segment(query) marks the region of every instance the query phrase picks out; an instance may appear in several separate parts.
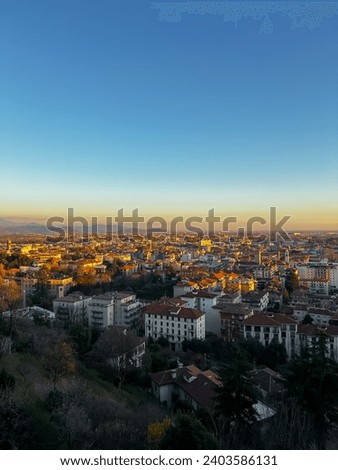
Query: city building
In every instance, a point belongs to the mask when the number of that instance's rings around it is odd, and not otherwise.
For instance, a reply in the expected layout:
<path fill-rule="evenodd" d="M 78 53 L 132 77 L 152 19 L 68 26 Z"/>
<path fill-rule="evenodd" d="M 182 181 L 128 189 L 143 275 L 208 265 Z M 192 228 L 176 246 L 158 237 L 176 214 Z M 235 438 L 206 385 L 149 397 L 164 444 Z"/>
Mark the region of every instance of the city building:
<path fill-rule="evenodd" d="M 247 304 L 251 307 L 256 311 L 264 311 L 267 309 L 269 302 L 269 293 L 268 291 L 258 292 L 254 291 L 256 292 L 250 292 L 246 293 L 248 294 L 242 295 L 242 302 Z"/>
<path fill-rule="evenodd" d="M 193 364 L 184 367 L 181 365 L 175 369 L 158 372 L 150 374 L 153 394 L 159 401 L 171 409 L 180 402 L 184 403 L 195 410 L 203 409 L 208 411 L 212 411 L 215 405 L 216 391 L 216 387 L 221 385 L 221 381 L 213 371 L 209 370 L 203 372 Z"/>
<path fill-rule="evenodd" d="M 303 324 L 299 324 L 297 329 L 296 342 L 296 351 L 298 354 L 304 349 L 311 349 L 318 342 L 319 338 L 323 339 L 325 344 L 326 356 L 337 362 L 338 362 L 338 326 L 321 326 L 310 324 L 305 325 Z"/>
<path fill-rule="evenodd" d="M 87 313 L 88 305 L 92 297 L 88 297 L 77 295 L 69 295 L 64 297 L 53 300 L 53 311 L 56 317 L 56 321 L 59 325 L 68 326 L 78 323 L 86 324 L 87 320 Z"/>
<path fill-rule="evenodd" d="M 174 299 L 163 299 L 160 301 L 151 303 L 143 308 L 145 331 L 145 336 L 148 338 L 158 339 L 162 337 L 166 338 L 174 351 L 178 351 L 182 349 L 182 344 L 184 340 L 201 339 L 205 339 L 205 314 L 199 310 L 192 308 L 185 307 L 185 302 Z"/>
<path fill-rule="evenodd" d="M 253 309 L 244 304 L 233 304 L 230 303 L 222 305 L 221 309 L 217 306 L 213 308 L 218 310 L 220 318 L 221 328 L 220 332 L 222 337 L 228 341 L 233 341 L 238 339 L 243 336 L 243 324 L 244 320 L 248 318 L 254 314 Z"/>
<path fill-rule="evenodd" d="M 199 310 L 205 314 L 205 329 L 206 333 L 210 333 L 220 335 L 220 316 L 218 311 L 214 309 L 217 303 L 219 296 L 216 294 L 201 290 L 199 291 L 193 291 L 181 296 L 182 300 L 186 301 L 186 306 L 190 308 Z"/>
<path fill-rule="evenodd" d="M 140 326 L 141 316 L 141 309 L 142 305 L 140 301 L 137 299 L 135 294 L 126 292 L 115 292 L 115 308 L 114 323 L 115 325 L 124 327 L 128 329 L 139 329 L 141 325 Z"/>
<path fill-rule="evenodd" d="M 115 293 L 109 293 L 98 295 L 91 298 L 88 304 L 87 310 L 88 314 L 88 323 L 90 327 L 100 329 L 104 329 L 110 326 L 114 326 L 115 300 Z"/>
<path fill-rule="evenodd" d="M 251 338 L 255 338 L 264 346 L 269 345 L 273 340 L 284 344 L 288 357 L 292 357 L 295 352 L 295 340 L 297 328 L 297 321 L 289 316 L 278 314 L 269 314 L 257 313 L 243 320 L 244 332 L 244 336 L 246 339 Z"/>

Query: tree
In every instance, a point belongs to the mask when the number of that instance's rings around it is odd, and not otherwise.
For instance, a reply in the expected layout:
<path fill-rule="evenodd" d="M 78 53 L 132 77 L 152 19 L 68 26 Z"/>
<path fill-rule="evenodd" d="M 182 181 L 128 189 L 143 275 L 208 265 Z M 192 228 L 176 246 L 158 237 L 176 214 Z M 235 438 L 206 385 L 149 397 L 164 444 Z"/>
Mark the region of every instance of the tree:
<path fill-rule="evenodd" d="M 288 304 L 290 300 L 290 295 L 288 289 L 285 288 L 283 291 L 283 302 L 284 304 Z"/>
<path fill-rule="evenodd" d="M 189 413 L 183 414 L 185 413 L 178 412 L 175 417 L 171 426 L 168 426 L 162 439 L 159 444 L 159 448 L 165 450 L 204 450 L 219 449 L 217 441 L 193 414 Z"/>
<path fill-rule="evenodd" d="M 165 351 L 165 348 L 161 347 L 162 346 L 158 343 L 153 343 L 155 344 L 150 344 L 149 350 L 150 348 L 151 362 L 151 370 L 152 372 L 156 372 L 166 370 L 168 369 L 170 365 L 168 357 L 168 355 Z"/>
<path fill-rule="evenodd" d="M 7 311 L 12 311 L 16 309 L 21 305 L 22 299 L 21 289 L 16 282 L 12 280 L 6 281 L 0 279 L 0 313 Z"/>
<path fill-rule="evenodd" d="M 48 281 L 49 277 L 49 271 L 45 268 L 43 268 L 38 271 L 37 277 L 37 281 L 35 291 L 31 298 L 32 302 L 44 308 L 50 308 L 51 301 L 49 294 L 49 285 Z"/>
<path fill-rule="evenodd" d="M 308 313 L 307 313 L 302 321 L 302 324 L 311 324 L 313 323 L 313 319 L 311 315 Z"/>
<path fill-rule="evenodd" d="M 216 412 L 226 418 L 229 422 L 236 421 L 248 423 L 255 419 L 255 412 L 253 405 L 257 402 L 255 395 L 254 390 L 245 375 L 249 369 L 249 365 L 246 360 L 242 351 L 237 349 L 230 363 L 226 364 L 221 371 L 220 376 L 222 384 L 217 388 Z"/>
<path fill-rule="evenodd" d="M 229 363 L 224 366 L 220 373 L 221 383 L 217 388 L 215 414 L 219 424 L 220 434 L 224 443 L 226 443 L 227 448 L 239 448 L 244 445 L 244 448 L 248 446 L 247 442 L 253 441 L 255 433 L 256 412 L 253 405 L 257 402 L 254 389 L 245 374 L 249 371 L 249 365 L 244 355 L 243 351 L 237 348 Z"/>
<path fill-rule="evenodd" d="M 110 327 L 104 331 L 96 342 L 90 355 L 92 361 L 102 369 L 110 371 L 121 389 L 127 372 L 127 371 L 134 368 L 139 365 L 137 362 L 140 357 L 142 347 L 142 343 L 141 339 L 131 332 L 122 328 L 116 327 Z"/>
<path fill-rule="evenodd" d="M 271 368 L 285 364 L 286 364 L 288 358 L 286 349 L 283 343 L 279 343 L 278 340 L 272 340 L 264 349 L 260 358 L 260 362 L 267 366 Z"/>
<path fill-rule="evenodd" d="M 293 397 L 279 397 L 278 401 L 274 405 L 277 413 L 267 421 L 263 431 L 263 439 L 267 449 L 286 450 L 301 450 L 312 449 L 314 445 L 313 438 L 313 429 L 311 417 L 308 413 L 305 413 Z"/>
<path fill-rule="evenodd" d="M 69 341 L 63 340 L 59 340 L 52 344 L 51 344 L 44 360 L 44 365 L 52 381 L 54 390 L 55 390 L 58 383 L 60 379 L 69 374 L 74 373 L 75 367 L 74 354 L 71 345 Z"/>
<path fill-rule="evenodd" d="M 0 373 L 0 449 L 6 449 L 8 450 L 24 448 L 25 443 L 29 438 L 31 420 L 26 412 L 20 399 L 15 397 L 15 379 L 4 370 Z"/>
<path fill-rule="evenodd" d="M 89 395 L 86 382 L 75 377 L 70 379 L 65 387 L 61 387 L 57 390 L 52 390 L 49 394 L 46 400 L 47 409 L 51 410 L 52 418 L 59 430 L 58 432 L 63 441 L 65 441 L 68 449 L 89 449 L 94 439 L 91 425 L 91 421 L 88 414 L 88 405 L 93 397 Z"/>
<path fill-rule="evenodd" d="M 288 292 L 290 294 L 299 287 L 299 280 L 297 271 L 293 269 L 292 269 L 287 272 L 285 283 L 285 288 Z"/>
<path fill-rule="evenodd" d="M 92 330 L 91 329 L 86 327 L 79 323 L 79 324 L 72 325 L 70 329 L 70 334 L 75 344 L 77 352 L 80 354 L 83 354 L 89 351 L 91 347 L 92 334 Z"/>
<path fill-rule="evenodd" d="M 294 397 L 297 403 L 304 411 L 309 413 L 313 420 L 314 431 L 317 447 L 321 449 L 325 448 L 326 439 L 329 431 L 333 429 L 338 422 L 338 364 L 326 357 L 325 342 L 325 334 L 319 336 L 311 348 L 304 351 L 301 356 L 296 358 L 289 363 L 287 374 L 287 380 L 289 396 Z"/>

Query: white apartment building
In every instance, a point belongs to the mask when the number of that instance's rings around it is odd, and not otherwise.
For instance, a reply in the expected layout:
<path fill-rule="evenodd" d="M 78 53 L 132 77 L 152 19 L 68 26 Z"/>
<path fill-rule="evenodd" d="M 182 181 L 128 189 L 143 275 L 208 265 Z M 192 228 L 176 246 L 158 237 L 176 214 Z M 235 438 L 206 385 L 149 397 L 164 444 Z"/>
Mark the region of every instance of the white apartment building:
<path fill-rule="evenodd" d="M 72 325 L 78 323 L 84 323 L 87 319 L 87 310 L 91 297 L 87 297 L 78 295 L 69 295 L 63 298 L 53 299 L 53 311 L 55 315 L 57 323 L 66 326 Z"/>
<path fill-rule="evenodd" d="M 179 351 L 182 347 L 183 340 L 201 339 L 205 339 L 205 314 L 197 309 L 181 306 L 185 302 L 180 302 L 174 299 L 165 299 L 160 301 L 151 303 L 143 308 L 145 331 L 145 336 L 148 338 L 158 339 L 162 337 L 166 338 L 174 351 Z"/>
<path fill-rule="evenodd" d="M 327 262 L 320 262 L 318 263 L 306 263 L 298 265 L 297 270 L 298 270 L 299 280 L 314 279 L 329 279 L 329 266 Z"/>
<path fill-rule="evenodd" d="M 307 314 L 310 315 L 313 321 L 312 324 L 319 326 L 325 326 L 329 325 L 330 320 L 336 316 L 336 312 L 325 308 L 318 308 L 310 307 L 307 305 L 302 304 L 298 304 L 293 307 L 294 311 L 293 312 L 293 317 L 300 323 L 302 322 Z"/>
<path fill-rule="evenodd" d="M 115 301 L 115 293 L 107 293 L 92 297 L 92 298 L 88 304 L 88 323 L 90 327 L 100 329 L 104 329 L 110 326 L 114 325 Z"/>
<path fill-rule="evenodd" d="M 242 302 L 247 304 L 251 307 L 256 311 L 263 311 L 267 309 L 269 302 L 269 292 L 267 291 L 259 292 L 255 292 L 251 291 L 246 294 L 242 296 Z"/>
<path fill-rule="evenodd" d="M 303 284 L 306 284 L 311 292 L 316 293 L 328 294 L 332 290 L 338 290 L 338 263 L 330 263 L 326 260 L 322 260 L 321 262 L 316 262 L 299 264 L 297 267 L 300 282 Z"/>
<path fill-rule="evenodd" d="M 261 265 L 256 267 L 254 270 L 254 275 L 255 279 L 271 279 L 278 270 L 278 268 L 277 264 L 273 264 L 270 266 L 265 266 Z"/>
<path fill-rule="evenodd" d="M 257 313 L 243 320 L 244 332 L 244 337 L 249 338 L 251 337 L 257 339 L 262 345 L 267 346 L 274 340 L 284 344 L 288 355 L 290 358 L 295 352 L 295 341 L 297 326 L 297 321 L 294 319 L 288 316 L 280 314 L 267 314 Z"/>
<path fill-rule="evenodd" d="M 199 310 L 205 314 L 205 327 L 206 333 L 212 333 L 220 336 L 221 328 L 221 323 L 219 311 L 215 310 L 219 296 L 215 294 L 204 291 L 194 291 L 181 296 L 181 299 L 185 301 L 188 308 L 190 308 Z"/>
<path fill-rule="evenodd" d="M 89 326 L 102 329 L 106 328 L 109 326 L 118 326 L 130 329 L 137 329 L 140 327 L 141 315 L 141 308 L 142 304 L 138 301 L 135 294 L 127 292 L 110 292 L 105 294 L 94 296 L 89 303 L 88 308 L 88 320 Z"/>
<path fill-rule="evenodd" d="M 334 290 L 338 290 L 338 263 L 332 263 L 331 265 L 330 263 L 329 278 L 329 282 L 330 288 Z"/>
<path fill-rule="evenodd" d="M 319 337 L 325 338 L 326 352 L 326 356 L 338 362 L 338 326 L 326 326 L 306 325 L 300 324 L 297 329 L 296 342 L 296 351 L 299 355 L 302 349 L 307 348 L 311 349 L 314 343 L 316 343 Z"/>
<path fill-rule="evenodd" d="M 128 329 L 132 329 L 139 328 L 140 324 L 141 316 L 141 309 L 142 305 L 137 298 L 135 294 L 125 292 L 115 293 L 115 317 L 114 324 L 118 326 L 122 326 Z"/>

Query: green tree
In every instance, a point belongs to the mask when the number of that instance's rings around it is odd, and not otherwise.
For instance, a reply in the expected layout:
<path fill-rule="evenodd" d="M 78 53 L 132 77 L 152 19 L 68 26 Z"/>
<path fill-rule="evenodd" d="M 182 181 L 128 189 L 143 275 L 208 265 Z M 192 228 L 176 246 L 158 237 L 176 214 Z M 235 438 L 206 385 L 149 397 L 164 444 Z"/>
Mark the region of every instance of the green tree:
<path fill-rule="evenodd" d="M 250 367 L 246 360 L 243 352 L 239 349 L 237 349 L 231 361 L 223 367 L 220 376 L 222 384 L 217 388 L 216 409 L 216 413 L 224 417 L 229 423 L 234 421 L 246 423 L 249 423 L 255 420 L 256 414 L 253 406 L 257 401 L 253 387 L 245 375 L 249 371 Z"/>
<path fill-rule="evenodd" d="M 246 374 L 249 370 L 249 365 L 242 350 L 237 347 L 229 363 L 225 365 L 220 374 L 221 381 L 221 385 L 217 387 L 217 393 L 215 407 L 215 421 L 218 427 L 219 437 L 222 443 L 222 447 L 231 449 L 248 448 L 256 448 L 256 442 L 259 435 L 256 429 L 256 412 L 254 406 L 257 401 L 255 392 L 253 387 L 246 376 Z"/>
<path fill-rule="evenodd" d="M 312 417 L 316 444 L 319 449 L 325 448 L 325 444 L 329 432 L 338 424 L 338 364 L 326 357 L 326 350 L 325 343 L 326 339 L 324 334 L 319 334 L 317 338 L 313 343 L 312 347 L 303 351 L 301 356 L 296 358 L 289 363 L 287 374 L 288 391 L 290 396 L 295 398 L 299 406 Z"/>
<path fill-rule="evenodd" d="M 285 364 L 286 364 L 287 360 L 287 352 L 284 345 L 276 340 L 272 340 L 264 349 L 260 358 L 260 362 L 267 366 L 271 368 Z"/>
<path fill-rule="evenodd" d="M 292 269 L 287 272 L 285 283 L 285 287 L 289 294 L 290 294 L 299 287 L 299 281 L 298 274 L 296 270 Z"/>
<path fill-rule="evenodd" d="M 311 324 L 313 323 L 313 319 L 310 314 L 307 313 L 302 321 L 302 324 Z"/>
<path fill-rule="evenodd" d="M 76 349 L 79 354 L 83 354 L 87 352 L 91 349 L 92 333 L 92 329 L 88 328 L 81 324 L 76 324 L 71 326 L 70 331 L 70 335 L 74 342 L 76 347 Z"/>
<path fill-rule="evenodd" d="M 288 304 L 290 300 L 290 297 L 289 290 L 285 288 L 283 291 L 283 302 L 284 304 Z"/>
<path fill-rule="evenodd" d="M 159 445 L 160 449 L 167 450 L 204 450 L 219 449 L 218 444 L 215 438 L 192 413 L 185 413 L 177 412 L 173 421 L 173 425 L 168 427 Z"/>
<path fill-rule="evenodd" d="M 48 291 L 48 284 L 49 274 L 47 270 L 43 268 L 38 272 L 37 277 L 37 281 L 36 288 L 34 294 L 31 299 L 32 299 L 33 303 L 39 305 L 44 306 L 44 302 L 48 297 L 49 292 Z"/>

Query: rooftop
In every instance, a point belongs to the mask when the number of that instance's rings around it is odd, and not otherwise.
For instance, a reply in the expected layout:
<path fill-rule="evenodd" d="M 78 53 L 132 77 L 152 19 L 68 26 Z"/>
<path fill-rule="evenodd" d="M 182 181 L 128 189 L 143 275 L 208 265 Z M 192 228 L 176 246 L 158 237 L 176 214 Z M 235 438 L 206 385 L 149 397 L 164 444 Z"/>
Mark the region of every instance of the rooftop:
<path fill-rule="evenodd" d="M 244 325 L 265 326 L 277 326 L 289 324 L 290 325 L 297 325 L 297 321 L 290 317 L 282 314 L 262 314 L 258 313 L 253 315 L 249 317 L 244 320 Z"/>

